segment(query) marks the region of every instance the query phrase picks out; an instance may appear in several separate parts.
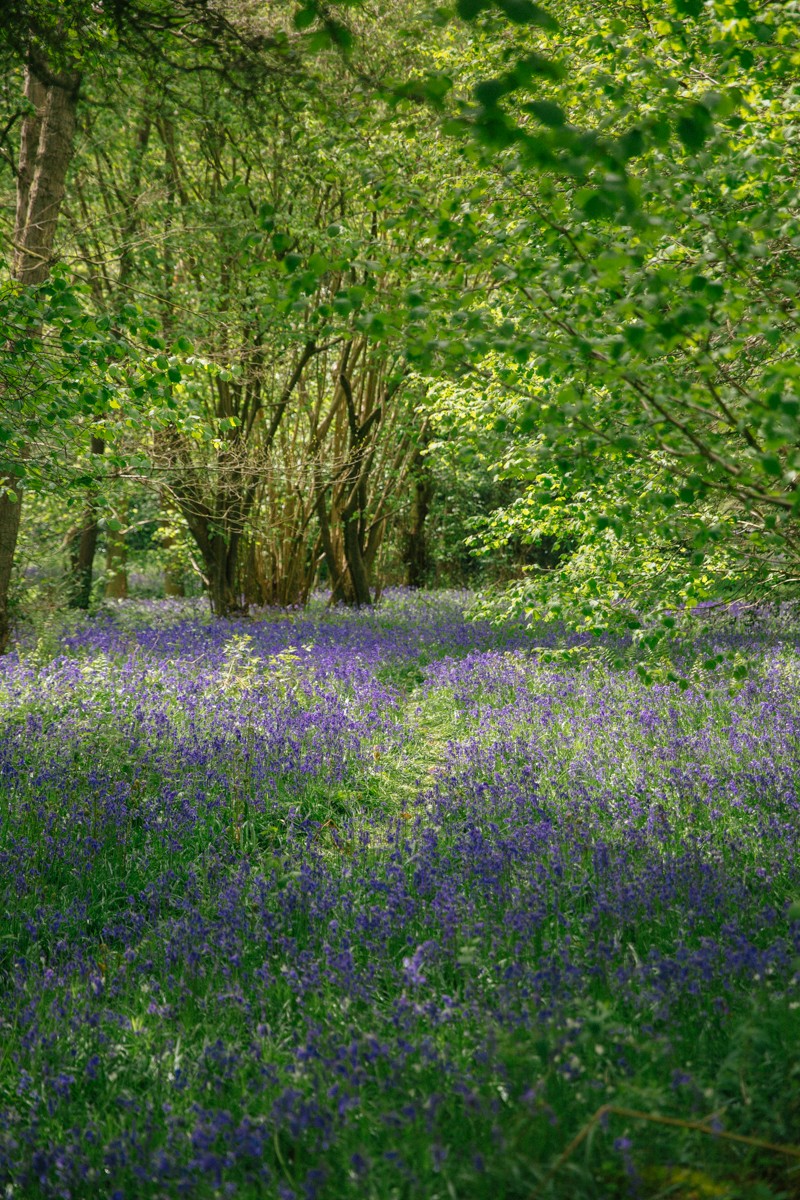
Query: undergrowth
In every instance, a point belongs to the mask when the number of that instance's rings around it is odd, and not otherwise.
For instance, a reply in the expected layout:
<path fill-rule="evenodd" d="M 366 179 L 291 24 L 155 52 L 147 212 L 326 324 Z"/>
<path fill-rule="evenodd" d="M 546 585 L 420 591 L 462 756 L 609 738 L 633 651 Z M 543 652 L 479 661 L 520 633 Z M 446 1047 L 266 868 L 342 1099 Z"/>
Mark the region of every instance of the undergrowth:
<path fill-rule="evenodd" d="M 152 606 L 64 631 L 4 662 L 0 679 L 0 979 L 0 1181 L 5 1197 L 219 1197 L 334 1198 L 733 1197 L 800 1197 L 800 1158 L 791 1155 L 800 1127 L 800 868 L 798 864 L 798 625 L 781 616 L 698 627 L 692 658 L 747 665 L 746 674 L 705 667 L 695 682 L 645 684 L 634 668 L 544 661 L 526 633 L 469 624 L 460 599 L 396 595 L 373 614 L 314 611 L 227 625 Z"/>

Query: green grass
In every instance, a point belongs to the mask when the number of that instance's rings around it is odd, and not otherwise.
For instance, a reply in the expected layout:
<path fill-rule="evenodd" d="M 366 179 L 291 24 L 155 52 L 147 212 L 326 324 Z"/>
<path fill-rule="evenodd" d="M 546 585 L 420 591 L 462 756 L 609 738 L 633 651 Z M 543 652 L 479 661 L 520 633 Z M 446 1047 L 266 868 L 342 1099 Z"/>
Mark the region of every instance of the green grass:
<path fill-rule="evenodd" d="M 800 1128 L 800 965 L 777 954 L 762 974 L 746 964 L 792 938 L 787 906 L 798 895 L 795 704 L 797 672 L 793 651 L 751 652 L 750 691 L 649 689 L 627 674 L 538 665 L 520 652 L 484 654 L 469 669 L 410 659 L 377 666 L 389 732 L 377 729 L 368 687 L 359 695 L 345 674 L 327 675 L 280 652 L 263 659 L 241 638 L 216 671 L 146 669 L 129 686 L 123 658 L 85 654 L 68 685 L 47 663 L 0 700 L 18 775 L 6 775 L 0 803 L 0 846 L 7 880 L 27 872 L 4 892 L 0 961 L 7 998 L 0 1023 L 0 1177 L 8 1200 L 110 1197 L 222 1196 L 231 1182 L 238 1197 L 403 1200 L 655 1197 L 787 1200 L 800 1196 L 799 1165 L 764 1147 L 737 1145 L 689 1126 L 709 1119 L 756 1141 L 793 1144 Z M 263 772 L 256 753 L 255 703 L 285 719 L 302 753 L 313 751 L 337 702 L 360 738 L 335 780 L 321 773 Z M 258 1180 L 254 1161 L 231 1149 L 226 1119 L 267 1131 L 257 1159 L 272 1175 Z M 163 719 L 131 749 L 125 720 L 137 711 L 144 688 Z M 616 1114 L 591 1122 L 601 1105 L 673 1117 L 677 1128 Z M 205 1121 L 213 1167 L 188 1166 Z M 326 1133 L 292 1113 L 276 1116 L 280 1103 L 318 1114 Z M 403 962 L 431 941 L 416 983 Z M 117 1138 L 126 1144 L 127 1165 L 103 1157 Z M 572 983 L 548 982 L 548 968 L 572 969 Z M 26 1172 L 38 1154 L 47 1165 L 41 1178 Z M 681 980 L 682 954 L 698 964 Z M 158 1178 L 160 1154 L 174 1172 Z M 659 991 L 660 969 L 676 977 Z M 181 689 L 190 677 L 192 711 Z"/>

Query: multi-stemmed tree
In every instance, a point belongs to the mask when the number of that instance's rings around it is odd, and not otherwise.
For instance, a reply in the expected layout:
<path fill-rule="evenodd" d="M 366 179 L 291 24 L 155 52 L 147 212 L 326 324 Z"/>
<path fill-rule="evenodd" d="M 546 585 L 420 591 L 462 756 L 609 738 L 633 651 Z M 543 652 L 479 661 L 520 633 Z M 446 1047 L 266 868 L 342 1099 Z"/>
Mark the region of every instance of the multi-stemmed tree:
<path fill-rule="evenodd" d="M 46 21 L 38 4 L 4 30 L 4 51 L 29 99 L 8 122 L 17 212 L 3 318 L 4 483 L 0 497 L 0 638 L 7 638 L 6 596 L 24 481 L 57 474 L 58 448 L 84 512 L 73 532 L 73 601 L 86 604 L 99 514 L 114 479 L 156 489 L 189 530 L 215 611 L 226 614 L 246 599 L 302 601 L 321 567 L 336 597 L 364 604 L 374 596 L 374 569 L 388 524 L 406 506 L 405 554 L 414 580 L 426 574 L 422 539 L 441 431 L 450 413 L 450 442 L 484 421 L 501 444 L 494 469 L 525 493 L 489 536 L 533 541 L 537 576 L 525 602 L 532 611 L 562 610 L 564 597 L 595 625 L 598 610 L 695 601 L 727 576 L 783 582 L 795 576 L 797 485 L 795 133 L 791 67 L 797 33 L 781 9 L 749 0 L 663 0 L 645 10 L 558 0 L 546 9 L 525 0 L 458 0 L 456 16 L 409 3 L 374 12 L 348 5 L 348 29 L 330 6 L 286 3 L 263 10 L 193 1 L 100 9 L 75 2 Z M 59 278 L 40 291 L 55 260 Z"/>

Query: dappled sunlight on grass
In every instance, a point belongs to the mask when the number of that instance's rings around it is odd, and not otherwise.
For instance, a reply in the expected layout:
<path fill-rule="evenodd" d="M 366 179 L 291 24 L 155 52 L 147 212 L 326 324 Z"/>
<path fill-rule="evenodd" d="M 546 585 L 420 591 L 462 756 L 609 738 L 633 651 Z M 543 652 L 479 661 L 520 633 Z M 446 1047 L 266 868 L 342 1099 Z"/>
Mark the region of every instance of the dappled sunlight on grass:
<path fill-rule="evenodd" d="M 22 652 L 0 666 L 0 834 L 3 1006 L 0 1022 L 0 1178 L 7 1197 L 407 1197 L 611 1196 L 680 1194 L 703 1185 L 709 1195 L 792 1195 L 787 1159 L 685 1127 L 601 1120 L 558 1171 L 550 1170 L 602 1104 L 701 1122 L 765 1141 L 791 1143 L 800 1124 L 798 979 L 800 870 L 796 850 L 800 821 L 797 694 L 799 625 L 766 615 L 746 632 L 730 621 L 698 635 L 747 661 L 747 675 L 708 670 L 688 687 L 642 684 L 632 660 L 622 671 L 541 663 L 525 630 L 468 622 L 464 597 L 396 594 L 373 613 L 315 610 L 212 625 L 183 608 L 141 604 Z"/>

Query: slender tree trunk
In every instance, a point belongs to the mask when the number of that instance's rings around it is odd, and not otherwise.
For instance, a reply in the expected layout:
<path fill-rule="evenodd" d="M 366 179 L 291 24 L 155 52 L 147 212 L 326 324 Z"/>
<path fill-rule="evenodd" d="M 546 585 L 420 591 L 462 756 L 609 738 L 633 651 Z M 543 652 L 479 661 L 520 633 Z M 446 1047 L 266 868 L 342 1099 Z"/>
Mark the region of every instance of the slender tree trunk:
<path fill-rule="evenodd" d="M 57 222 L 64 195 L 67 173 L 73 151 L 80 77 L 77 72 L 50 73 L 46 63 L 30 60 L 26 71 L 25 96 L 32 106 L 22 125 L 17 180 L 12 277 L 24 285 L 42 283 L 49 275 Z M 9 470 L 10 463 L 0 464 L 0 653 L 5 652 L 10 637 L 9 590 L 20 522 L 22 489 L 19 477 Z M 16 501 L 9 500 L 9 490 L 14 493 Z"/>
<path fill-rule="evenodd" d="M 164 590 L 165 597 L 181 597 L 185 596 L 185 587 L 182 573 L 177 570 L 168 563 L 164 568 L 163 576 Z M 171 536 L 161 537 L 161 544 L 168 554 L 171 546 L 174 540 Z"/>
<path fill-rule="evenodd" d="M 340 511 L 343 548 L 347 569 L 346 578 L 339 580 L 338 589 L 345 602 L 359 606 L 372 604 L 368 567 L 365 560 L 363 540 L 367 502 L 367 482 L 372 460 L 366 439 L 369 430 L 380 418 L 380 405 L 363 422 L 359 419 L 349 379 L 342 370 L 340 374 L 340 383 L 346 400 L 350 438 L 347 470 L 343 482 L 343 493 L 346 498 Z"/>
<path fill-rule="evenodd" d="M 412 588 L 422 588 L 428 581 L 430 570 L 430 558 L 426 535 L 426 523 L 434 493 L 433 481 L 427 460 L 418 448 L 414 456 L 411 476 L 412 494 L 410 519 L 407 532 L 404 557 L 406 568 L 406 584 Z"/>
<path fill-rule="evenodd" d="M 111 599 L 123 599 L 128 597 L 127 558 L 127 545 L 122 531 L 107 530 L 106 537 L 106 571 L 105 596 Z M 127 517 L 127 503 L 121 510 L 120 514 L 124 522 Z"/>
<path fill-rule="evenodd" d="M 15 496 L 14 500 L 9 499 L 9 490 L 4 490 L 0 495 L 0 653 L 4 652 L 7 647 L 10 636 L 11 624 L 9 609 L 9 591 L 14 557 L 20 522 L 21 506 L 16 489 L 10 492 Z M 10 479 L 0 481 L 0 486 L 7 487 L 17 481 Z"/>
<path fill-rule="evenodd" d="M 65 191 L 67 171 L 73 154 L 80 75 L 76 72 L 51 73 L 44 62 L 31 63 L 27 67 L 25 93 L 35 110 L 26 117 L 23 126 L 20 153 L 14 239 L 13 277 L 23 284 L 38 284 L 48 279 L 52 263 L 51 258 L 58 219 Z"/>
<path fill-rule="evenodd" d="M 238 579 L 239 549 L 242 535 L 237 531 L 230 531 L 226 537 L 221 534 L 214 534 L 210 539 L 211 554 L 205 559 L 209 578 L 209 590 L 212 609 L 216 616 L 225 617 L 241 611 L 241 601 L 237 587 Z"/>
<path fill-rule="evenodd" d="M 127 547 L 123 536 L 119 532 L 107 533 L 106 564 L 106 574 L 105 595 L 110 599 L 124 599 L 128 597 L 127 555 Z"/>
<path fill-rule="evenodd" d="M 185 586 L 182 572 L 173 560 L 172 550 L 175 544 L 175 538 L 169 530 L 173 520 L 172 514 L 176 508 L 172 498 L 166 489 L 162 489 L 160 494 L 161 522 L 162 527 L 159 536 L 159 543 L 165 555 L 165 563 L 163 571 L 164 593 L 166 597 L 185 597 Z"/>
<path fill-rule="evenodd" d="M 71 608 L 88 609 L 90 604 L 95 553 L 98 539 L 98 521 L 96 488 L 92 486 L 88 491 L 86 505 L 79 525 L 68 534 L 67 541 L 69 555 L 68 572 L 68 603 Z M 105 451 L 105 443 L 103 439 L 91 436 L 91 454 L 102 456 Z"/>
<path fill-rule="evenodd" d="M 266 603 L 268 590 L 254 542 L 249 537 L 240 554 L 239 578 L 245 605 L 255 604 L 260 605 Z"/>
<path fill-rule="evenodd" d="M 361 543 L 360 523 L 358 519 L 346 518 L 342 522 L 344 549 L 348 569 L 353 603 L 358 606 L 373 604 L 368 571 L 365 561 Z"/>
<path fill-rule="evenodd" d="M 68 603 L 71 608 L 88 609 L 90 604 L 93 574 L 93 565 L 97 541 L 97 517 L 95 504 L 91 498 L 84 510 L 82 523 L 68 535 L 67 543 L 69 559 L 68 592 Z"/>
<path fill-rule="evenodd" d="M 320 539 L 331 590 L 330 603 L 335 604 L 344 598 L 342 591 L 343 577 L 345 573 L 343 565 L 339 563 L 334 545 L 325 494 L 326 490 L 318 467 L 315 467 L 314 474 L 316 497 L 316 510 L 320 532 Z"/>

